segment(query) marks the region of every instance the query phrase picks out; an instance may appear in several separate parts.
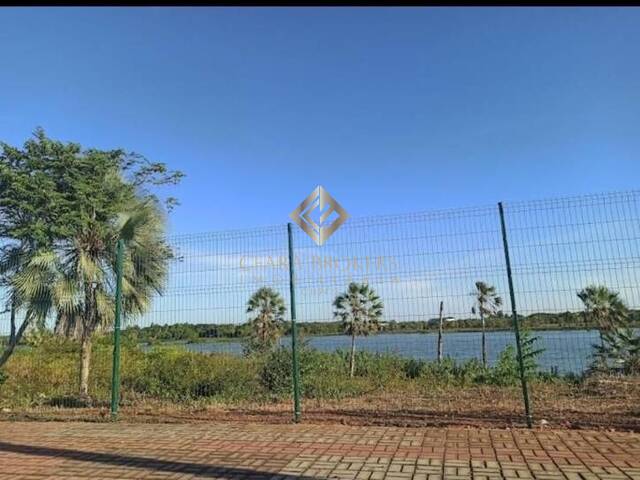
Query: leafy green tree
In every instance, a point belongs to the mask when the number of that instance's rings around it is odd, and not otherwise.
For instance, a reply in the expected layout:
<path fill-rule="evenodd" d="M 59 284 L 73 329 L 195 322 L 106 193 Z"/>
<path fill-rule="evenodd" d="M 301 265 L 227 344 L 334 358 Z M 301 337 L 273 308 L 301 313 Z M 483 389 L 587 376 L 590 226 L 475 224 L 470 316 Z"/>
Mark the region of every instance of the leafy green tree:
<path fill-rule="evenodd" d="M 284 315 L 286 311 L 285 302 L 279 293 L 273 289 L 268 287 L 262 287 L 255 292 L 249 299 L 246 312 L 251 315 L 250 324 L 251 331 L 247 345 L 247 349 L 249 353 L 257 352 L 262 353 L 272 350 L 277 343 L 283 332 L 284 326 Z"/>
<path fill-rule="evenodd" d="M 360 284 L 353 282 L 348 285 L 347 291 L 341 294 L 336 297 L 333 304 L 334 310 L 334 318 L 341 319 L 345 334 L 351 336 L 350 364 L 349 366 L 350 376 L 353 377 L 355 369 L 355 337 L 361 335 L 365 336 L 378 330 L 383 313 L 384 305 L 380 298 L 372 288 L 367 284 Z"/>
<path fill-rule="evenodd" d="M 472 295 L 474 295 L 476 304 L 472 308 L 472 312 L 475 316 L 476 312 L 480 315 L 482 329 L 481 338 L 482 363 L 485 368 L 487 367 L 486 327 L 485 317 L 489 316 L 493 316 L 497 314 L 502 303 L 501 297 L 497 295 L 495 287 L 478 280 L 475 284 L 475 290 Z"/>
<path fill-rule="evenodd" d="M 25 270 L 25 274 L 38 275 L 40 269 L 37 262 L 43 249 L 53 247 L 56 239 L 71 235 L 77 222 L 72 203 L 55 177 L 60 177 L 65 167 L 64 158 L 75 155 L 78 149 L 75 145 L 52 145 L 41 130 L 37 130 L 33 139 L 26 142 L 22 150 L 0 142 L 0 256 L 0 286 L 6 291 L 5 304 L 10 313 L 11 328 L 9 341 L 0 358 L 0 367 L 8 360 L 27 329 L 39 315 L 42 322 L 42 303 L 48 300 L 39 295 L 28 298 L 20 297 L 12 284 L 14 273 Z"/>
<path fill-rule="evenodd" d="M 120 237 L 126 242 L 123 290 L 123 310 L 125 315 L 139 314 L 146 310 L 154 293 L 160 291 L 166 272 L 166 265 L 172 254 L 164 239 L 165 221 L 160 198 L 149 189 L 157 186 L 177 183 L 182 177 L 182 173 L 169 171 L 164 164 L 150 162 L 140 156 L 119 150 L 102 151 L 93 149 L 83 150 L 81 145 L 50 140 L 40 128 L 21 150 L 3 143 L 0 158 L 0 240 L 5 244 L 0 254 L 0 278 L 8 286 L 10 301 L 15 310 L 23 313 L 23 322 L 0 360 L 7 359 L 30 324 L 44 321 L 49 316 L 56 317 L 56 332 L 81 340 L 80 394 L 87 397 L 92 335 L 98 330 L 107 328 L 113 319 L 115 272 L 115 245 Z M 167 198 L 164 203 L 169 210 L 176 204 L 175 198 Z"/>

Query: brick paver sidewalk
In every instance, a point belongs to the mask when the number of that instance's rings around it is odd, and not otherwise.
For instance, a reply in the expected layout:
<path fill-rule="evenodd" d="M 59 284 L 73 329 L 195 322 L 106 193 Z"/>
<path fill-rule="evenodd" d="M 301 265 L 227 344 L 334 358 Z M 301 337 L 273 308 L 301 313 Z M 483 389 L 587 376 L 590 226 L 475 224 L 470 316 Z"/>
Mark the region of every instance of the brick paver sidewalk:
<path fill-rule="evenodd" d="M 17 479 L 174 479 L 334 479 L 511 479 L 526 478 L 549 479 L 640 479 L 640 434 L 573 431 L 378 428 L 316 425 L 140 424 L 0 422 L 0 480 Z"/>

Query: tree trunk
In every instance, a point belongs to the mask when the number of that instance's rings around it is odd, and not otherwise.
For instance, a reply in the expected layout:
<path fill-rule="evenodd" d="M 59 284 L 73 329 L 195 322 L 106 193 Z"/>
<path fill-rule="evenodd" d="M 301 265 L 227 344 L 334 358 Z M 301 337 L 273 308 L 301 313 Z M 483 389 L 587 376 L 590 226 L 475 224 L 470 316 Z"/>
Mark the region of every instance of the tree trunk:
<path fill-rule="evenodd" d="M 354 377 L 355 367 L 355 334 L 352 334 L 351 344 L 350 361 L 350 377 Z"/>
<path fill-rule="evenodd" d="M 85 287 L 85 298 L 84 315 L 81 340 L 80 377 L 80 396 L 82 399 L 89 400 L 89 377 L 92 347 L 92 336 L 98 325 L 95 285 Z"/>
<path fill-rule="evenodd" d="M 89 389 L 88 391 L 90 365 L 92 346 L 91 332 L 85 332 L 82 339 L 81 350 L 80 380 L 80 396 L 83 398 L 89 398 Z"/>
<path fill-rule="evenodd" d="M 31 320 L 31 315 L 27 313 L 23 322 L 19 329 L 13 334 L 12 339 L 7 346 L 0 356 L 0 368 L 6 363 L 12 354 L 14 352 L 15 348 L 22 338 L 23 335 Z M 12 315 L 13 322 L 15 322 L 15 312 L 13 312 Z M 14 323 L 12 331 L 16 328 Z"/>
<path fill-rule="evenodd" d="M 485 369 L 487 366 L 487 353 L 486 344 L 485 325 L 485 321 L 484 314 L 481 309 L 480 314 L 482 326 L 482 336 L 481 340 L 482 346 L 481 345 L 482 351 L 482 362 Z"/>
<path fill-rule="evenodd" d="M 13 300 L 11 305 L 10 320 L 10 331 L 9 344 L 13 344 L 15 342 L 16 332 L 15 316 L 16 314 L 15 302 Z"/>
<path fill-rule="evenodd" d="M 439 364 L 443 359 L 443 301 L 440 302 L 439 317 L 439 327 L 438 336 L 437 353 L 437 357 Z"/>
<path fill-rule="evenodd" d="M 604 323 L 601 318 L 600 320 L 598 317 L 597 322 L 599 335 L 600 343 L 601 348 L 604 348 L 604 337 L 603 333 L 606 329 L 606 327 Z"/>
<path fill-rule="evenodd" d="M 55 334 L 66 338 L 80 340 L 82 339 L 82 334 L 83 324 L 76 315 L 60 314 L 57 318 L 54 330 Z"/>

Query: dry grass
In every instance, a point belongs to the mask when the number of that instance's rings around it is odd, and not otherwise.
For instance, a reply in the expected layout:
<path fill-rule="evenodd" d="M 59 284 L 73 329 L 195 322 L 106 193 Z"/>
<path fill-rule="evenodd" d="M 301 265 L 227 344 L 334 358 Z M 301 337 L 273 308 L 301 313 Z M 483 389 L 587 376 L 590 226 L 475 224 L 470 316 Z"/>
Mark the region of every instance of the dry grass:
<path fill-rule="evenodd" d="M 484 427 L 524 427 L 524 416 L 521 390 L 516 387 L 474 386 L 462 388 L 458 387 L 436 388 L 429 391 L 404 391 L 400 393 L 374 392 L 354 398 L 338 400 L 307 400 L 303 402 L 303 422 L 311 423 L 416 427 L 458 425 Z M 531 386 L 533 413 L 536 424 L 567 428 L 611 429 L 640 432 L 640 378 L 617 379 L 600 378 L 578 385 L 563 383 L 537 383 Z M 292 406 L 290 401 L 252 403 L 248 402 L 232 405 L 204 403 L 181 405 L 155 401 L 138 401 L 131 405 L 123 405 L 119 419 L 127 421 L 181 423 L 215 421 L 275 423 L 287 423 L 292 421 Z M 95 408 L 66 408 L 40 407 L 36 409 L 0 413 L 0 419 L 15 419 L 109 421 L 109 407 L 103 405 Z"/>

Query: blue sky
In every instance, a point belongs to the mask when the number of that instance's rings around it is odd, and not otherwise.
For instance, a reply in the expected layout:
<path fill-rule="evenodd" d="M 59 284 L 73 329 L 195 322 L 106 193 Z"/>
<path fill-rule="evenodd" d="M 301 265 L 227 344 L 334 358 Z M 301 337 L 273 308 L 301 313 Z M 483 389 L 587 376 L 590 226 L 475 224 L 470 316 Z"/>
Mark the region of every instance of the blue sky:
<path fill-rule="evenodd" d="M 640 171 L 640 9 L 326 9 L 134 9 L 0 9 L 0 139 L 19 145 L 40 125 L 52 136 L 100 148 L 125 147 L 182 170 L 188 175 L 175 194 L 183 201 L 171 218 L 172 233 L 185 233 L 286 223 L 290 211 L 320 183 L 354 216 L 404 212 L 635 188 Z"/>

